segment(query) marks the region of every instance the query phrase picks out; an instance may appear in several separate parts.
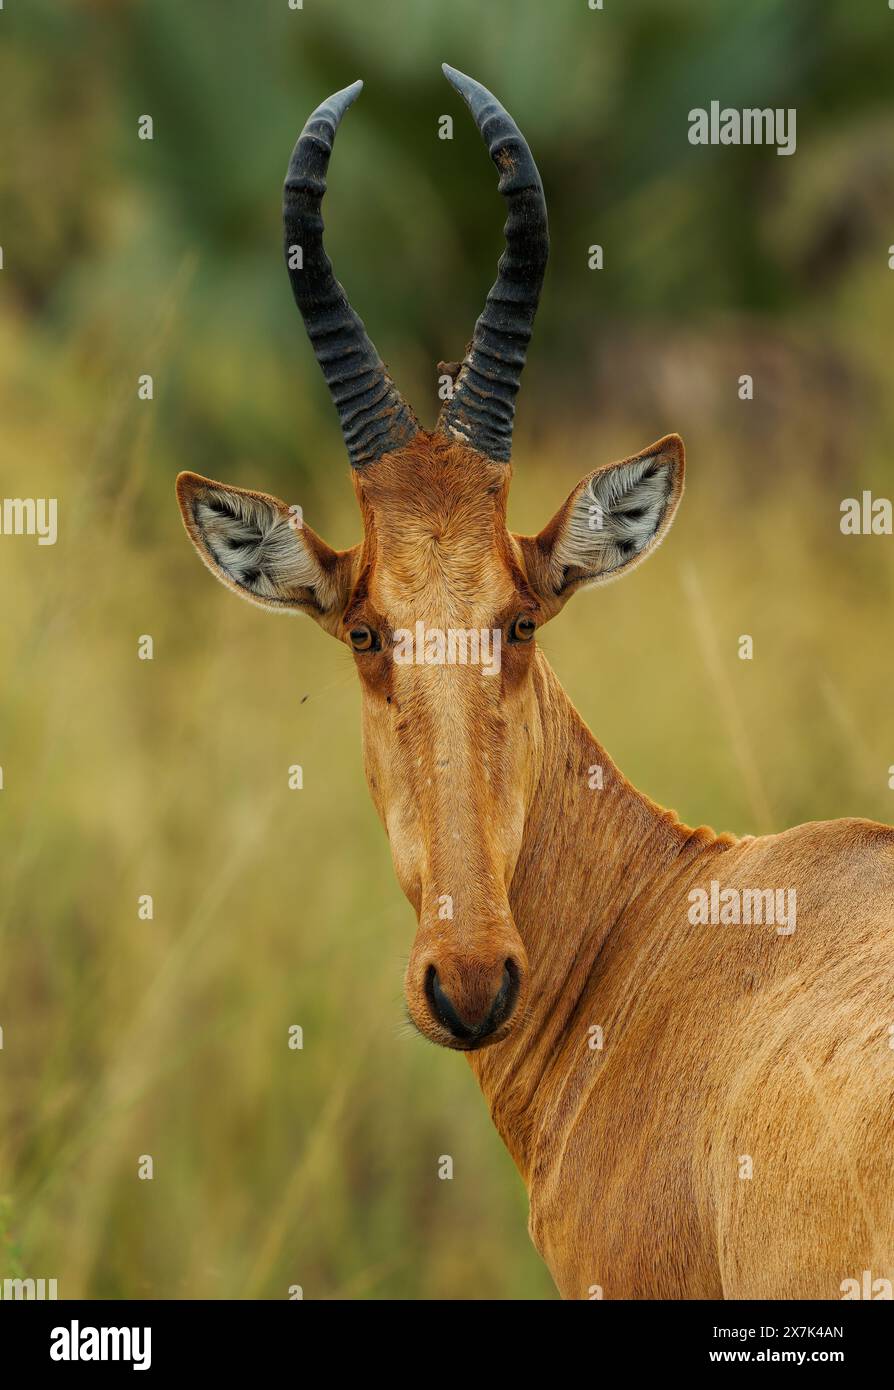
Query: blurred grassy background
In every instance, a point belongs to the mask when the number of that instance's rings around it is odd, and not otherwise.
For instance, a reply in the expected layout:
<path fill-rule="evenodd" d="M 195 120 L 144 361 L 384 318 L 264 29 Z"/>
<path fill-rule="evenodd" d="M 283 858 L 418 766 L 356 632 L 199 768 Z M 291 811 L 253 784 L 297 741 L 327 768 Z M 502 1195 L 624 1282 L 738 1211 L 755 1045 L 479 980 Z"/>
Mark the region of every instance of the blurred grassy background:
<path fill-rule="evenodd" d="M 400 980 L 413 926 L 363 783 L 352 659 L 308 621 L 279 622 L 226 595 L 201 569 L 179 525 L 172 480 L 181 467 L 285 495 L 336 546 L 359 535 L 336 419 L 289 294 L 280 251 L 280 188 L 289 152 L 306 115 L 329 92 L 362 75 L 367 87 L 339 133 L 325 212 L 335 267 L 422 422 L 435 419 L 437 360 L 460 357 L 493 276 L 503 217 L 491 168 L 469 117 L 438 71 L 445 59 L 490 85 L 519 119 L 538 158 L 549 198 L 554 246 L 516 429 L 513 525 L 536 530 L 584 471 L 678 429 L 688 444 L 689 490 L 669 543 L 630 581 L 578 599 L 542 639 L 580 710 L 631 779 L 689 820 L 745 832 L 849 813 L 894 820 L 891 654 L 892 539 L 841 537 L 839 502 L 866 489 L 891 497 L 894 132 L 890 87 L 894 14 L 879 2 L 821 7 L 806 0 L 613 4 L 389 0 L 383 3 L 177 0 L 10 1 L 0 15 L 0 81 L 6 137 L 0 173 L 0 492 L 60 499 L 59 544 L 1 537 L 0 1027 L 0 1273 L 59 1278 L 63 1297 L 285 1297 L 295 1283 L 311 1298 L 537 1298 L 555 1295 L 527 1236 L 525 1195 L 463 1061 L 405 1034 Z M 712 101 L 798 108 L 798 153 L 689 146 L 687 112 Z M 155 400 L 137 400 L 137 376 L 154 374 Z M 587 247 L 605 245 L 605 270 L 587 270 Z M 755 376 L 755 401 L 737 399 L 739 374 Z M 154 1182 L 137 1181 L 139 1155 L 154 1156 Z M 154 895 L 154 921 L 137 920 L 137 897 Z M 303 764 L 304 791 L 287 790 L 286 769 Z M 754 661 L 737 660 L 739 634 L 755 638 Z M 437 1180 L 439 1155 L 454 1156 L 455 1180 Z M 154 636 L 155 660 L 136 660 L 142 633 Z M 141 114 L 154 116 L 154 142 L 135 136 Z M 436 138 L 442 113 L 456 119 L 452 143 Z M 288 1050 L 289 1025 L 304 1027 L 304 1051 Z"/>

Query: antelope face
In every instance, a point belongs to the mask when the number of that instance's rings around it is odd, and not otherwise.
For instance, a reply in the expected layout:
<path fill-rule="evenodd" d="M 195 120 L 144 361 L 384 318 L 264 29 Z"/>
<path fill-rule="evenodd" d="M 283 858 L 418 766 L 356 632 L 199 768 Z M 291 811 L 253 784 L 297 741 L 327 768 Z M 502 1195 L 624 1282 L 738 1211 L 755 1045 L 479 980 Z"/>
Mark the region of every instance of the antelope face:
<path fill-rule="evenodd" d="M 335 277 L 323 250 L 320 208 L 335 129 L 361 84 L 329 98 L 310 118 L 292 156 L 285 189 L 285 243 L 292 287 L 342 420 L 363 526 L 363 541 L 348 551 L 334 552 L 284 501 L 186 473 L 178 478 L 178 496 L 187 530 L 203 560 L 226 585 L 262 607 L 307 613 L 353 651 L 362 691 L 364 759 L 370 791 L 389 838 L 398 881 L 417 914 L 418 927 L 404 982 L 409 1015 L 419 1031 L 436 1043 L 467 1051 L 505 1038 L 520 1015 L 529 983 L 526 953 L 509 908 L 509 888 L 523 845 L 526 818 L 541 770 L 542 730 L 536 683 L 536 633 L 577 588 L 606 580 L 641 560 L 666 533 L 682 491 L 683 457 L 680 439 L 671 435 L 634 457 L 586 475 L 538 536 L 516 536 L 505 526 L 514 403 L 547 257 L 546 216 L 539 176 L 526 143 L 511 118 L 484 88 L 448 68 L 444 70 L 471 108 L 501 175 L 499 185 L 508 203 L 507 250 L 453 391 L 432 434 L 423 430 L 398 394 Z"/>
<path fill-rule="evenodd" d="M 388 833 L 397 877 L 420 923 L 404 980 L 409 1014 L 416 1027 L 434 1041 L 467 1050 L 505 1037 L 527 984 L 527 960 L 509 909 L 508 888 L 521 846 L 537 726 L 530 672 L 540 606 L 520 567 L 518 550 L 505 528 L 506 470 L 450 439 L 433 436 L 368 468 L 358 486 L 365 521 L 364 570 L 367 577 L 352 597 L 343 621 L 361 679 L 365 765 L 371 794 Z"/>

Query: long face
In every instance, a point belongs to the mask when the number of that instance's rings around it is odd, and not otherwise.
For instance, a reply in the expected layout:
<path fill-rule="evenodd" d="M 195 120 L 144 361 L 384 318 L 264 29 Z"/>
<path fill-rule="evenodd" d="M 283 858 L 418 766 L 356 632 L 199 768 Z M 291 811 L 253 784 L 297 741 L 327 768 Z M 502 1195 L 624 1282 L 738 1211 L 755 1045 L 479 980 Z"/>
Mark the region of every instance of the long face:
<path fill-rule="evenodd" d="M 510 907 L 510 884 L 523 848 L 525 825 L 541 764 L 542 731 L 535 679 L 537 632 L 579 587 L 605 581 L 642 560 L 667 531 L 683 487 L 683 450 L 678 437 L 669 436 L 638 455 L 586 475 L 537 536 L 516 536 L 506 528 L 512 410 L 517 380 L 493 380 L 488 363 L 524 359 L 525 324 L 503 324 L 513 351 L 502 354 L 493 312 L 489 329 L 479 327 L 435 433 L 423 431 L 398 396 L 323 257 L 318 214 L 328 153 L 319 169 L 320 133 L 333 132 L 355 87 L 319 107 L 295 149 L 286 186 L 286 249 L 302 244 L 305 275 L 293 288 L 314 342 L 318 331 L 330 346 L 321 361 L 343 421 L 363 528 L 361 544 L 336 553 L 280 500 L 187 473 L 178 478 L 178 497 L 188 533 L 206 564 L 232 590 L 266 608 L 306 613 L 353 651 L 362 693 L 364 759 L 369 789 L 388 836 L 397 877 L 418 919 L 404 984 L 409 1015 L 422 1034 L 447 1047 L 470 1051 L 503 1040 L 516 1024 L 531 984 L 525 950 Z M 477 117 L 490 126 L 502 181 L 521 178 L 520 198 L 539 191 L 539 179 L 521 135 L 489 93 L 448 70 Z M 511 200 L 506 263 L 528 266 L 538 291 L 545 255 L 529 202 L 514 237 Z M 525 304 L 517 283 L 511 293 L 513 315 Z M 507 300 L 499 278 L 487 305 Z M 344 360 L 331 350 L 332 341 L 344 341 Z"/>
<path fill-rule="evenodd" d="M 375 465 L 360 487 L 366 534 L 362 582 L 345 618 L 362 686 L 364 751 L 368 785 L 387 832 L 398 879 L 417 915 L 419 924 L 404 983 L 409 1013 L 416 1026 L 435 1041 L 468 1049 L 501 1038 L 509 1028 L 527 983 L 527 960 L 509 908 L 508 888 L 521 846 L 537 728 L 530 673 L 540 605 L 524 576 L 519 548 L 505 528 L 507 470 L 446 441 Z"/>

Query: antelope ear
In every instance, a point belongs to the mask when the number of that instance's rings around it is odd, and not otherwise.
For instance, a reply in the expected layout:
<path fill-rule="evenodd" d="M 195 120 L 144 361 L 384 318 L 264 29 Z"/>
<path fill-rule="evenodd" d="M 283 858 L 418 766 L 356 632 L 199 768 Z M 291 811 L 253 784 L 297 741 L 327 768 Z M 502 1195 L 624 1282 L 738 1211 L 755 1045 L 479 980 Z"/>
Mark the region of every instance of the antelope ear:
<path fill-rule="evenodd" d="M 177 477 L 176 491 L 185 527 L 202 560 L 219 580 L 244 598 L 266 608 L 282 611 L 305 611 L 334 633 L 350 594 L 356 549 L 336 552 L 304 524 L 300 509 L 266 494 L 235 488 L 185 471 Z"/>
<path fill-rule="evenodd" d="M 519 537 L 529 581 L 543 603 L 548 617 L 554 615 L 577 588 L 609 581 L 636 566 L 661 543 L 671 524 L 684 487 L 684 447 L 679 435 L 668 435 L 636 456 L 597 469 L 576 486 L 547 526 L 535 537 Z"/>

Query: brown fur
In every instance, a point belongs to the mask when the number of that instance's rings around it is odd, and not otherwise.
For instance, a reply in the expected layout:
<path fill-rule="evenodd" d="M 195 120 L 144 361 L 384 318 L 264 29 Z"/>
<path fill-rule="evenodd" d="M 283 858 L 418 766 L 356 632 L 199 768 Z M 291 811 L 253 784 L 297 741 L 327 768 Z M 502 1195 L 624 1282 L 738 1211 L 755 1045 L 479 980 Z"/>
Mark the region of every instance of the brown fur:
<path fill-rule="evenodd" d="M 469 1059 L 499 1130 L 529 1189 L 531 1234 L 564 1297 L 656 1298 L 838 1297 L 845 1278 L 894 1278 L 894 1216 L 890 1137 L 894 1115 L 894 1054 L 890 1046 L 894 905 L 894 830 L 864 820 L 809 824 L 776 836 L 740 839 L 688 828 L 630 786 L 583 724 L 534 642 L 504 646 L 501 673 L 490 678 L 474 667 L 396 666 L 389 636 L 421 619 L 430 627 L 507 627 L 519 613 L 548 621 L 588 576 L 555 570 L 554 549 L 576 492 L 537 537 L 515 537 L 504 524 L 510 471 L 443 437 L 421 433 L 411 446 L 353 474 L 365 530 L 362 544 L 340 555 L 309 536 L 324 573 L 319 600 L 297 592 L 292 600 L 342 639 L 359 622 L 382 635 L 381 649 L 355 656 L 362 686 L 364 758 L 370 791 L 389 838 L 398 878 L 419 919 L 406 977 L 407 1004 L 415 1025 L 434 1042 L 458 1046 L 429 1008 L 424 982 L 431 965 L 467 1019 L 484 1015 L 509 957 L 519 967 L 519 997 L 510 1018 Z M 713 879 L 728 887 L 797 889 L 797 930 L 785 937 L 769 926 L 691 926 L 688 893 Z M 663 452 L 675 471 L 671 501 L 646 555 L 666 531 L 682 490 L 682 447 L 673 435 L 638 458 Z M 186 474 L 179 489 L 189 532 L 202 551 L 190 501 L 208 482 Z M 603 789 L 589 786 L 592 766 L 603 767 Z M 438 912 L 444 894 L 453 898 L 452 919 Z M 745 1155 L 753 1161 L 753 1178 L 739 1178 Z M 601 1050 L 590 1046 L 596 1025 L 605 1033 Z"/>

